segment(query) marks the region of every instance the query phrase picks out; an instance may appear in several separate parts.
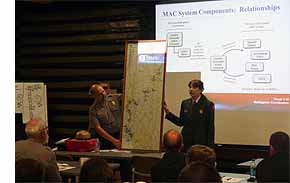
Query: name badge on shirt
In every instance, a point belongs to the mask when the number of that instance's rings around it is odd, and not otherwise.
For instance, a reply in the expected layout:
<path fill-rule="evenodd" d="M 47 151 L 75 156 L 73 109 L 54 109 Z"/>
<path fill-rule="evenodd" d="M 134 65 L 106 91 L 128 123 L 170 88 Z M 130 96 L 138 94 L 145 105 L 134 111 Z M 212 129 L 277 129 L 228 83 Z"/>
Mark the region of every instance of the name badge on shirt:
<path fill-rule="evenodd" d="M 187 113 L 189 111 L 186 109 L 184 109 L 184 112 Z"/>
<path fill-rule="evenodd" d="M 200 114 L 203 114 L 203 110 L 201 109 L 199 110 Z"/>
<path fill-rule="evenodd" d="M 116 102 L 115 101 L 111 101 L 112 105 L 116 105 Z"/>

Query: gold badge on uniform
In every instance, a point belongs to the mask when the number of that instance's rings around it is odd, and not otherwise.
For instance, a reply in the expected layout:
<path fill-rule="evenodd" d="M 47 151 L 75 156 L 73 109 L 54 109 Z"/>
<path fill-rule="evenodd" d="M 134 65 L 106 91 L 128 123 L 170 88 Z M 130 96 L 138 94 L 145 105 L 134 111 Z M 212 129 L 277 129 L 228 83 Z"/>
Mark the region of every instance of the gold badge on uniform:
<path fill-rule="evenodd" d="M 200 114 L 203 114 L 203 110 L 201 109 L 199 110 Z"/>
<path fill-rule="evenodd" d="M 115 101 L 111 101 L 112 105 L 115 105 L 116 104 Z"/>

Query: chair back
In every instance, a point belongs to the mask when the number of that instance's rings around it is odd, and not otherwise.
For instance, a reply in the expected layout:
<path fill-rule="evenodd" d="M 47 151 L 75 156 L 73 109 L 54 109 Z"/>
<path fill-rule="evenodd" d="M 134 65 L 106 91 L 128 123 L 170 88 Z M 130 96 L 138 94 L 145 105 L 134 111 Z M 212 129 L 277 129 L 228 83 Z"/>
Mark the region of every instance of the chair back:
<path fill-rule="evenodd" d="M 160 162 L 160 158 L 155 157 L 137 156 L 133 156 L 132 159 L 132 182 L 138 181 L 142 181 L 151 182 L 151 169 L 159 160 Z"/>

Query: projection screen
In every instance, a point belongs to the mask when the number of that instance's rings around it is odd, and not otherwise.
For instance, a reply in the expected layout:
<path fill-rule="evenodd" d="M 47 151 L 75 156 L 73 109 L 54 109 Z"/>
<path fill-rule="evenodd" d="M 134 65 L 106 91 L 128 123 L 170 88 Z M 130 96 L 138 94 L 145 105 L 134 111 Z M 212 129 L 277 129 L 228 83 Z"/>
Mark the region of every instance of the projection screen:
<path fill-rule="evenodd" d="M 200 76 L 205 86 L 204 94 L 214 102 L 216 107 L 215 122 L 215 143 L 222 144 L 261 145 L 267 145 L 270 134 L 276 131 L 286 131 L 289 135 L 290 111 L 290 60 L 289 55 L 290 47 L 289 28 L 290 16 L 289 0 L 230 0 L 226 1 L 208 1 L 187 3 L 165 4 L 156 5 L 156 39 L 166 39 L 168 47 L 166 73 L 174 73 L 178 78 L 178 73 L 201 72 Z M 177 97 L 166 96 L 167 100 Z M 180 95 L 177 91 L 172 95 Z M 189 96 L 185 94 L 185 99 Z M 166 81 L 166 84 L 172 82 Z"/>

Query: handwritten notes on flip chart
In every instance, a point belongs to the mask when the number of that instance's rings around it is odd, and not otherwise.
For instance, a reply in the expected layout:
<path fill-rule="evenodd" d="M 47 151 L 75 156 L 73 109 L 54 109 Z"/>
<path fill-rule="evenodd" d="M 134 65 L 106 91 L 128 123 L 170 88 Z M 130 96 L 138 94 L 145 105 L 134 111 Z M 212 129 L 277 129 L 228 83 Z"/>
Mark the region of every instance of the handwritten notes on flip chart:
<path fill-rule="evenodd" d="M 23 93 L 24 95 L 23 90 L 24 92 L 23 87 L 23 83 L 16 83 L 15 86 L 15 113 L 23 113 Z"/>
<path fill-rule="evenodd" d="M 15 86 L 15 113 L 22 113 L 23 117 L 23 123 L 25 123 L 29 120 L 33 118 L 36 118 L 41 119 L 47 123 L 47 104 L 46 89 L 46 85 L 43 84 L 45 83 L 16 83 Z"/>

